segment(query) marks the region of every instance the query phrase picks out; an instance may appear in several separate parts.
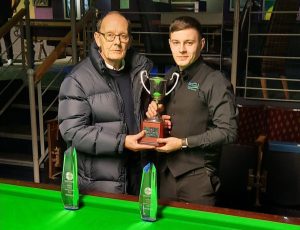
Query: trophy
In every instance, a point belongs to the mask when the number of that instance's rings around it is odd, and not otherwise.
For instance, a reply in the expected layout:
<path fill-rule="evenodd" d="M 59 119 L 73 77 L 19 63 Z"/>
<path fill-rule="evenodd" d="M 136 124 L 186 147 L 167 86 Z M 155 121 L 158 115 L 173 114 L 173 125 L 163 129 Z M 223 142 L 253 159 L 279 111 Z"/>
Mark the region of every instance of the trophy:
<path fill-rule="evenodd" d="M 141 82 L 147 93 L 151 95 L 152 99 L 158 104 L 162 101 L 162 99 L 173 91 L 177 84 L 180 76 L 178 73 L 174 72 L 169 80 L 173 80 L 174 77 L 176 77 L 176 80 L 172 88 L 167 92 L 166 93 L 167 83 L 169 81 L 161 77 L 148 77 L 147 71 L 143 70 L 140 74 Z M 156 146 L 160 146 L 160 144 L 156 142 L 157 138 L 163 138 L 164 136 L 164 123 L 159 113 L 156 116 L 152 118 L 148 118 L 142 122 L 142 129 L 146 131 L 146 134 L 138 143 L 145 144 Z M 145 77 L 149 80 L 150 84 L 150 89 L 148 89 L 145 85 L 144 81 L 144 77 Z"/>

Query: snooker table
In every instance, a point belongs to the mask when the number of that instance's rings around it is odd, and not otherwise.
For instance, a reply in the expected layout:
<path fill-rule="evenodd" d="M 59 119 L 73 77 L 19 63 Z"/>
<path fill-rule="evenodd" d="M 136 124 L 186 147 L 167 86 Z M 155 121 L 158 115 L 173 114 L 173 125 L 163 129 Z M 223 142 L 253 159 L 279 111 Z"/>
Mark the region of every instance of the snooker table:
<path fill-rule="evenodd" d="M 0 230 L 7 230 L 62 229 L 70 229 L 74 230 L 78 229 L 97 230 L 107 229 L 112 230 L 116 229 L 141 230 L 145 229 L 153 230 L 170 229 L 191 230 L 195 229 L 200 230 L 212 230 L 253 229 L 257 230 L 261 229 L 280 230 L 300 230 L 300 220 L 297 218 L 292 218 L 241 211 L 222 208 L 188 204 L 177 202 L 171 202 L 167 205 L 160 202 L 157 222 L 145 222 L 140 219 L 137 197 L 124 195 L 104 194 L 89 194 L 81 195 L 80 199 L 81 205 L 80 209 L 75 211 L 65 210 L 61 201 L 60 191 L 58 186 L 53 186 L 0 179 Z"/>

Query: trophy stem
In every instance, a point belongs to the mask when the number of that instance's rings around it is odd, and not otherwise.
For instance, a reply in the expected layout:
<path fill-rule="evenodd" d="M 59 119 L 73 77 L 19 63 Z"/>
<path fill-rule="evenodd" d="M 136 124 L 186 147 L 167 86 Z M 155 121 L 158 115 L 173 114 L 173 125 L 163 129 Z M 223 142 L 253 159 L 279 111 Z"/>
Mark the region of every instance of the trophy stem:
<path fill-rule="evenodd" d="M 163 121 L 159 112 L 157 112 L 157 114 L 155 116 L 151 118 L 147 118 L 147 121 L 154 122 L 162 122 Z M 160 102 L 160 100 L 156 98 L 154 98 L 155 103 L 158 105 Z"/>

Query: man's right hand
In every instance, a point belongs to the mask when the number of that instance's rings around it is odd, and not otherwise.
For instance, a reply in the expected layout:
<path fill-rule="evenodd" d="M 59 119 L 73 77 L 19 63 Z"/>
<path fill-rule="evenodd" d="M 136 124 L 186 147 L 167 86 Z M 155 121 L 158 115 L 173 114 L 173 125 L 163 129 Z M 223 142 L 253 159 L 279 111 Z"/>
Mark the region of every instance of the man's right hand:
<path fill-rule="evenodd" d="M 153 101 L 149 104 L 148 109 L 146 113 L 146 116 L 149 118 L 151 118 L 155 116 L 164 109 L 162 104 L 158 104 L 154 101 Z"/>
<path fill-rule="evenodd" d="M 157 104 L 157 103 L 153 101 L 149 104 L 148 108 L 148 112 L 147 110 L 146 115 L 149 118 L 151 118 L 155 116 L 159 113 L 163 111 L 164 109 L 164 108 L 163 104 Z M 165 128 L 170 129 L 171 129 L 171 116 L 167 115 L 162 115 L 162 119 L 164 120 L 164 124 Z"/>
<path fill-rule="evenodd" d="M 143 144 L 139 144 L 138 142 L 141 138 L 145 136 L 145 132 L 144 130 L 139 133 L 135 135 L 127 135 L 125 139 L 125 148 L 129 149 L 130 150 L 135 152 L 145 150 L 150 150 L 155 148 L 155 146 L 147 145 Z"/>

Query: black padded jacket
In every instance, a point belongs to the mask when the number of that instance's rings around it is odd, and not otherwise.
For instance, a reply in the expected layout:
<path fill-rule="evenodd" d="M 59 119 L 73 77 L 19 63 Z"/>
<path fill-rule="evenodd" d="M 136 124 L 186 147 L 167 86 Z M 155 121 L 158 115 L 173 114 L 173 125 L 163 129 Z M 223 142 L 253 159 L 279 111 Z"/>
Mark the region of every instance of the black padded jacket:
<path fill-rule="evenodd" d="M 124 115 L 124 104 L 115 80 L 108 73 L 104 61 L 99 54 L 96 42 L 92 43 L 89 56 L 74 67 L 72 71 L 64 80 L 61 86 L 59 94 L 59 107 L 58 114 L 59 128 L 63 138 L 69 146 L 74 145 L 78 154 L 78 179 L 80 190 L 87 190 L 108 192 L 115 193 L 126 193 L 127 182 L 126 175 L 126 154 L 124 154 L 124 144 L 127 131 Z M 142 70 L 150 70 L 152 66 L 152 62 L 144 56 L 128 50 L 125 59 L 126 66 L 130 65 L 129 70 L 132 85 L 134 108 L 134 113 L 138 127 L 140 127 L 141 120 L 145 111 L 145 104 L 143 98 L 148 96 L 143 89 L 140 81 L 139 72 Z"/>

